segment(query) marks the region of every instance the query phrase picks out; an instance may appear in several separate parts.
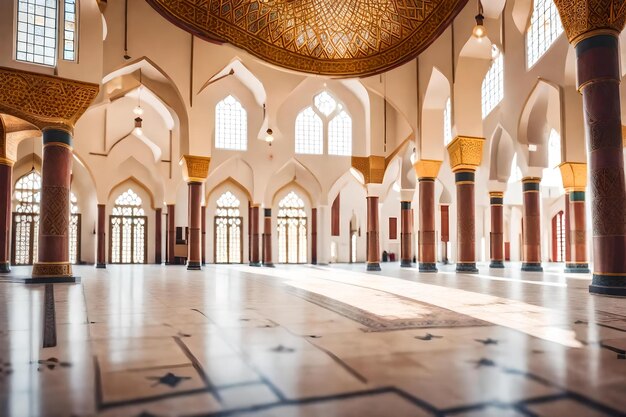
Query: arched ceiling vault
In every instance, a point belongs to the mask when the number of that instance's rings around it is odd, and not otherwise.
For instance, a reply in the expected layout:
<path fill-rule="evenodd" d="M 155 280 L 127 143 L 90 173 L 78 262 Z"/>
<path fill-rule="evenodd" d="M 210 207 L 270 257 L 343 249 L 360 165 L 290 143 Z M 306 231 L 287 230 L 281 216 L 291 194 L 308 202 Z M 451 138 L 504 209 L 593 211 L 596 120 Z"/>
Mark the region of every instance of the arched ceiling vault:
<path fill-rule="evenodd" d="M 366 76 L 383 72 L 411 60 L 430 45 L 451 22 L 468 0 L 292 0 L 146 0 L 150 5 L 168 20 L 183 29 L 209 41 L 219 43 L 230 43 L 271 64 L 292 70 L 321 75 L 340 77 Z"/>

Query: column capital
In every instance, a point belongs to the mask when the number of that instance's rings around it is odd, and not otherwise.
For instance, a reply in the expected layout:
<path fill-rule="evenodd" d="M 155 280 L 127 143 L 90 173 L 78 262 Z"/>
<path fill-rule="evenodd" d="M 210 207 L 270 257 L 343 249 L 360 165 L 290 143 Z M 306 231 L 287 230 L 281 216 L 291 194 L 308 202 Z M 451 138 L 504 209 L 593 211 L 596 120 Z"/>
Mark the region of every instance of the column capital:
<path fill-rule="evenodd" d="M 541 178 L 537 177 L 525 177 L 523 178 L 522 179 L 522 183 L 523 193 L 532 192 L 540 192 L 540 186 Z"/>
<path fill-rule="evenodd" d="M 424 159 L 415 162 L 413 166 L 418 179 L 436 179 L 442 163 L 442 161 L 438 160 L 424 160 Z"/>
<path fill-rule="evenodd" d="M 183 166 L 183 177 L 187 183 L 196 182 L 202 183 L 207 179 L 208 175 L 211 157 L 188 155 L 183 155 L 180 160 L 179 165 Z"/>
<path fill-rule="evenodd" d="M 363 175 L 365 184 L 382 184 L 386 166 L 385 158 L 382 156 L 371 155 L 367 157 L 362 157 L 352 156 L 351 161 L 351 167 L 358 171 Z"/>
<path fill-rule="evenodd" d="M 489 194 L 490 197 L 493 198 L 503 198 L 504 196 L 504 192 L 498 191 L 490 191 Z"/>
<path fill-rule="evenodd" d="M 585 191 L 587 183 L 587 164 L 578 162 L 565 162 L 559 165 L 564 189 L 568 192 L 577 191 Z"/>
<path fill-rule="evenodd" d="M 626 10 L 623 6 L 623 2 L 611 0 L 555 0 L 554 2 L 559 12 L 562 24 L 570 43 L 574 45 L 587 38 L 598 35 L 609 34 L 617 37 L 623 29 L 626 21 Z"/>
<path fill-rule="evenodd" d="M 490 193 L 489 191 L 490 201 L 490 205 L 493 206 L 503 206 L 504 192 L 498 191 L 491 191 Z"/>
<path fill-rule="evenodd" d="M 72 132 L 76 122 L 88 108 L 99 93 L 99 85 L 15 69 L 0 67 L 0 113 L 5 113 L 27 121 L 40 129 L 51 128 Z"/>
<path fill-rule="evenodd" d="M 470 170 L 475 171 L 480 166 L 482 159 L 483 147 L 485 140 L 484 138 L 463 136 L 457 136 L 447 147 L 450 160 L 450 165 L 453 171 L 462 170 Z"/>

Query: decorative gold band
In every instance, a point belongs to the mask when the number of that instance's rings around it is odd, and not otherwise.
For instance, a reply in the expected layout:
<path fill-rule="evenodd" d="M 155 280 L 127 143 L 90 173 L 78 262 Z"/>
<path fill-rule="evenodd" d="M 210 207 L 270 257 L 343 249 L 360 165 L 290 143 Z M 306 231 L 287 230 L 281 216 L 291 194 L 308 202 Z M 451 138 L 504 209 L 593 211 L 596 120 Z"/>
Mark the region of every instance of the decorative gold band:
<path fill-rule="evenodd" d="M 49 147 L 63 147 L 68 149 L 71 151 L 73 151 L 73 147 L 61 142 L 49 142 L 43 146 L 44 148 Z"/>
<path fill-rule="evenodd" d="M 14 165 L 14 161 L 11 160 L 7 158 L 1 157 L 0 158 L 0 165 L 5 165 L 11 167 Z"/>
<path fill-rule="evenodd" d="M 604 29 L 599 29 L 586 32 L 572 39 L 570 43 L 575 47 L 581 42 L 592 37 L 604 35 L 609 35 L 618 38 L 619 36 L 619 32 L 613 29 L 603 28 Z"/>
<path fill-rule="evenodd" d="M 68 262 L 36 262 L 33 266 L 32 275 L 41 277 L 50 276 L 72 276 L 72 265 Z"/>
<path fill-rule="evenodd" d="M 582 93 L 583 89 L 592 84 L 600 82 L 613 82 L 617 84 L 620 84 L 620 80 L 610 77 L 598 77 L 600 78 L 595 78 L 591 80 L 586 81 L 579 85 L 577 89 L 579 93 Z"/>

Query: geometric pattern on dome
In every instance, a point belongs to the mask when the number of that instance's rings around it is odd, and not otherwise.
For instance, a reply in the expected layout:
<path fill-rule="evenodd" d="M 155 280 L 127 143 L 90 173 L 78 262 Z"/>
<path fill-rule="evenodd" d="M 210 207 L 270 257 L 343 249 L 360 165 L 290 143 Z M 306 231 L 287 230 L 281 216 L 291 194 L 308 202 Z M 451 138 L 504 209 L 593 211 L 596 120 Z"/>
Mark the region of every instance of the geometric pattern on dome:
<path fill-rule="evenodd" d="M 205 39 L 215 42 L 228 42 L 270 63 L 290 69 L 314 74 L 341 76 L 361 76 L 382 72 L 412 59 L 432 43 L 464 6 L 468 0 L 216 0 L 147 0 L 150 5 L 174 24 Z"/>

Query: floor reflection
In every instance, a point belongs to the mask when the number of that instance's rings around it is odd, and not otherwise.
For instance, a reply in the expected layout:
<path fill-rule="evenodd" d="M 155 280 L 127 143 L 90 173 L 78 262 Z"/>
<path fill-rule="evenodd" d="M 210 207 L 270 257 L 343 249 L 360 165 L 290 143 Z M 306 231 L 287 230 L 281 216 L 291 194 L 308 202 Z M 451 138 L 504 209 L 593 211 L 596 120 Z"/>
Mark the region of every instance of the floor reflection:
<path fill-rule="evenodd" d="M 441 267 L 440 274 L 422 274 L 386 263 L 380 273 L 364 273 L 364 265 L 341 265 L 329 267 L 281 266 L 271 269 L 236 266 L 208 266 L 201 272 L 174 266 L 110 266 L 105 270 L 77 267 L 83 283 L 54 285 L 56 347 L 44 348 L 45 286 L 0 283 L 0 416 L 156 416 L 183 415 L 309 416 L 620 416 L 626 414 L 626 305 L 619 299 L 588 295 L 585 280 L 561 274 L 555 265 L 548 265 L 545 274 L 519 272 L 515 266 L 496 272 L 483 267 L 478 275 L 455 274 L 452 267 Z M 27 273 L 15 267 L 14 275 Z"/>

